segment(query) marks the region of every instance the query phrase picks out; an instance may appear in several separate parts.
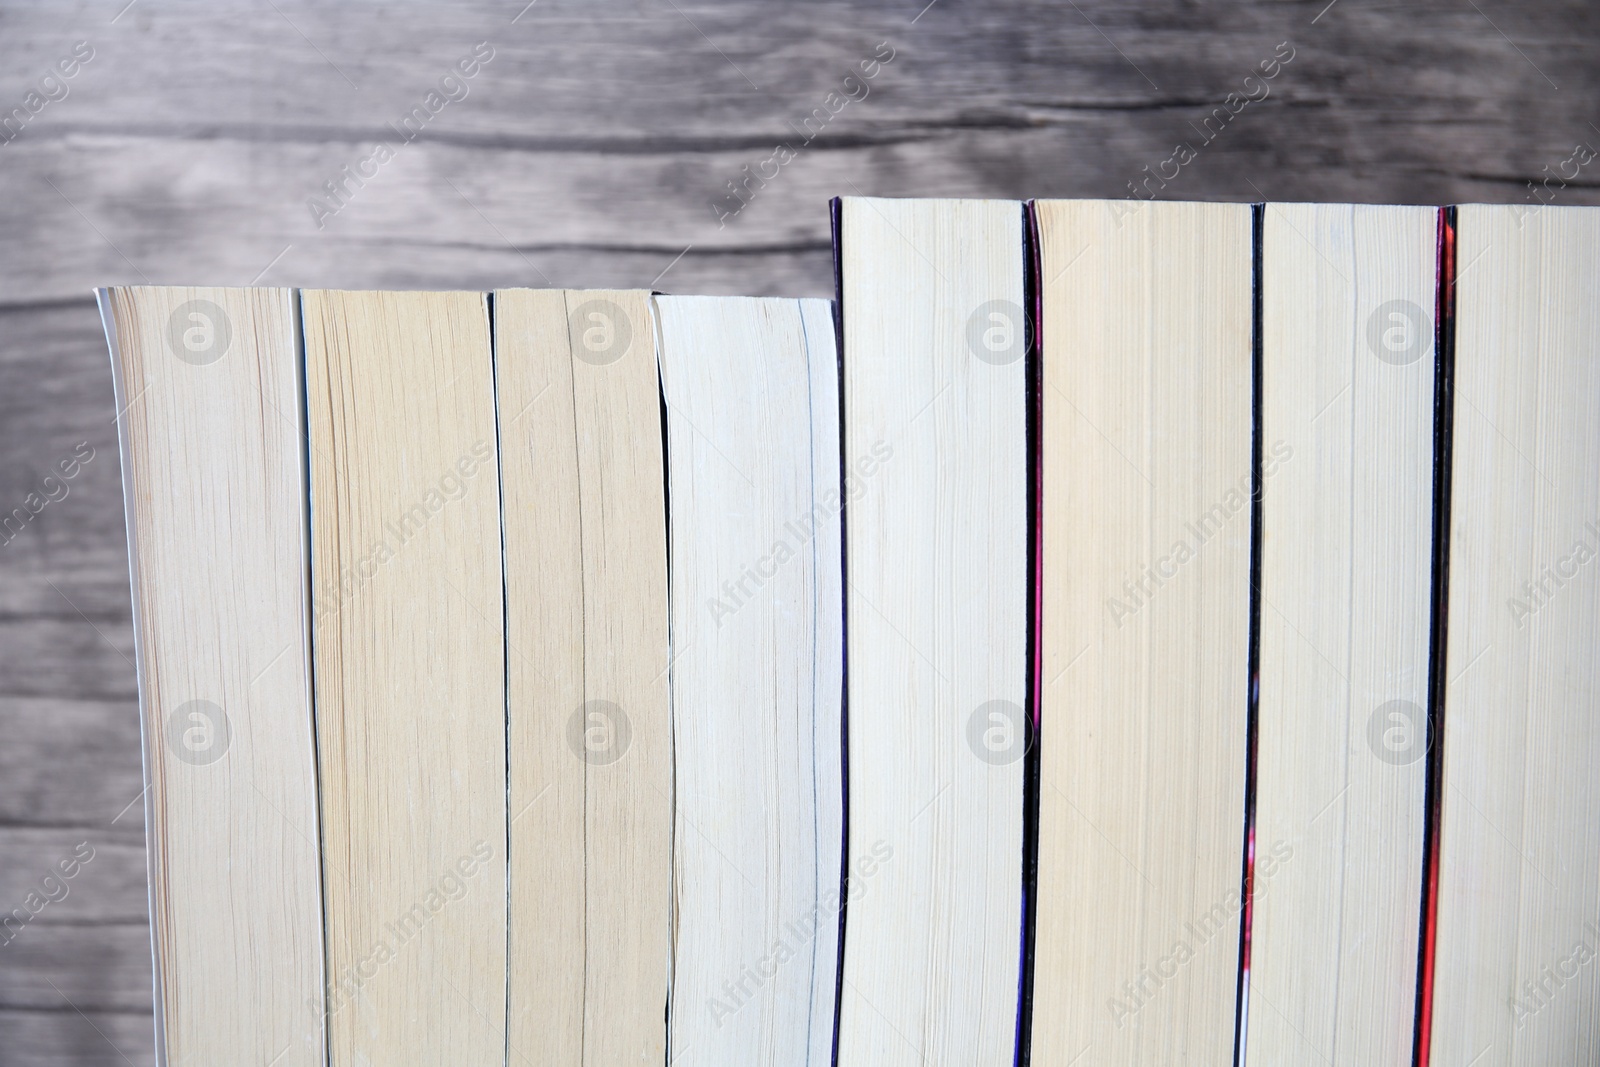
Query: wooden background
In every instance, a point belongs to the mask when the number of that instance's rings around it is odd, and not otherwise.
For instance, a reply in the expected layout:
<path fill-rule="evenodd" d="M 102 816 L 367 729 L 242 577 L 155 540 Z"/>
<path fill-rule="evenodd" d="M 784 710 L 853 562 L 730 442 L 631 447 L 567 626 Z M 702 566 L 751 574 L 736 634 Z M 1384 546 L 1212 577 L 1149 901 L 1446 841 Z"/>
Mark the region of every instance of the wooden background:
<path fill-rule="evenodd" d="M 95 457 L 0 553 L 0 913 L 21 905 L 57 861 L 88 841 L 95 856 L 52 903 L 0 948 L 0 1065 L 153 1063 L 138 726 L 124 535 L 109 363 L 90 288 L 127 282 L 358 287 L 642 286 L 677 292 L 831 295 L 826 198 L 836 194 L 1117 198 L 1186 141 L 1199 151 L 1162 193 L 1167 198 L 1531 203 L 1527 182 L 1558 174 L 1579 145 L 1600 147 L 1600 9 L 1580 2 L 1157 2 L 759 2 L 518 0 L 450 6 L 265 0 L 254 3 L 0 3 L 0 119 L 83 41 L 94 55 L 0 152 L 0 519 L 83 441 Z M 307 200 L 364 156 L 480 41 L 494 58 L 320 228 Z M 1252 74 L 1286 40 L 1294 57 L 1209 145 L 1195 128 Z M 895 54 L 808 145 L 797 129 L 883 41 Z M 712 205 L 784 142 L 796 153 L 739 214 L 720 223 Z M 1600 160 L 1544 195 L 1559 203 L 1597 203 Z"/>

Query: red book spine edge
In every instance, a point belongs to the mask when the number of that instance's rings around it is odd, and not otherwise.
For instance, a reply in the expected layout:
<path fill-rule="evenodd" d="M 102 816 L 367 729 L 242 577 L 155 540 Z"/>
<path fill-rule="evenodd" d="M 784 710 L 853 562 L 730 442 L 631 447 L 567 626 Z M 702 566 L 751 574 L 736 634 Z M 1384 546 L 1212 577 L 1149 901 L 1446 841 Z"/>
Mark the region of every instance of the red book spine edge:
<path fill-rule="evenodd" d="M 1449 527 L 1448 516 L 1455 311 L 1456 220 L 1453 209 L 1441 208 L 1438 214 L 1438 262 L 1436 292 L 1436 429 L 1435 545 L 1434 635 L 1432 704 L 1429 726 L 1427 844 L 1414 1056 L 1415 1067 L 1429 1067 L 1430 1062 L 1440 859 L 1445 654 Z"/>

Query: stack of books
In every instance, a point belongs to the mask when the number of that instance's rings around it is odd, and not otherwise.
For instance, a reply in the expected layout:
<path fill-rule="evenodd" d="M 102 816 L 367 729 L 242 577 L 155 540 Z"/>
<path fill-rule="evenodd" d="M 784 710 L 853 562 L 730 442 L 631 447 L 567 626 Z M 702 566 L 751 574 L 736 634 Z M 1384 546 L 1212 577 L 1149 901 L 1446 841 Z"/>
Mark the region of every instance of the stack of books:
<path fill-rule="evenodd" d="M 158 1051 L 166 1063 L 663 1065 L 1538 1064 L 1600 1059 L 1600 249 L 1595 208 L 849 199 L 834 202 L 835 300 L 670 296 L 641 291 L 368 292 L 137 287 L 99 293 L 116 379 L 144 732 Z"/>

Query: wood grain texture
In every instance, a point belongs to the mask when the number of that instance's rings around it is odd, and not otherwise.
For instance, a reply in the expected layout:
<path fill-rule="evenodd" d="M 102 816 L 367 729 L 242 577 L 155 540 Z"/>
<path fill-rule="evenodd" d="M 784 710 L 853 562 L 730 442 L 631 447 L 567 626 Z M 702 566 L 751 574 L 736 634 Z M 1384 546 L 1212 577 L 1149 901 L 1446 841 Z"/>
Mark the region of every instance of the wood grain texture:
<path fill-rule="evenodd" d="M 90 41 L 96 54 L 0 155 L 0 512 L 17 504 L 47 466 L 84 439 L 98 451 L 79 480 L 0 555 L 0 824 L 109 823 L 141 790 L 128 586 L 109 368 L 90 288 L 141 280 L 361 287 L 648 286 L 675 292 L 831 295 L 825 199 L 833 195 L 1121 196 L 1282 40 L 1294 41 L 1296 57 L 1163 196 L 1418 203 L 1527 202 L 1527 184 L 1589 142 L 1600 88 L 1600 11 L 1572 0 L 1374 5 L 1358 0 L 1220 4 L 945 0 L 889 5 L 840 0 L 787 7 L 750 1 L 685 4 L 543 0 L 516 19 L 523 3 L 395 6 L 175 2 L 26 4 L 0 3 L 0 111 L 9 112 L 76 40 Z M 495 60 L 347 207 L 318 229 L 305 203 L 342 166 L 356 161 L 473 43 L 493 37 Z M 745 166 L 757 167 L 881 40 L 893 42 L 897 57 L 738 215 L 720 228 L 710 203 Z M 124 1062 L 71 1010 L 13 1016 L 0 998 L 0 1045 L 15 1064 Z M 90 1014 L 134 1062 L 148 1062 L 150 1027 Z M 1555 193 L 1557 203 L 1600 203 L 1593 165 Z M 99 970 L 92 941 L 59 957 L 65 974 Z M 137 805 L 113 829 L 143 824 Z"/>
<path fill-rule="evenodd" d="M 60 996 L 50 1007 L 43 1009 L 12 1007 L 0 1009 L 0 1043 L 6 1050 L 7 1062 L 37 1067 L 155 1067 L 148 1005 L 143 1011 L 113 1012 L 74 1009 L 65 996 Z M 93 942 L 78 946 L 62 946 L 57 957 L 64 961 L 95 957 Z M 131 982 L 131 978 L 107 975 L 107 981 Z M 83 965 L 67 962 L 65 966 L 87 971 Z M 143 939 L 148 947 L 147 933 Z"/>

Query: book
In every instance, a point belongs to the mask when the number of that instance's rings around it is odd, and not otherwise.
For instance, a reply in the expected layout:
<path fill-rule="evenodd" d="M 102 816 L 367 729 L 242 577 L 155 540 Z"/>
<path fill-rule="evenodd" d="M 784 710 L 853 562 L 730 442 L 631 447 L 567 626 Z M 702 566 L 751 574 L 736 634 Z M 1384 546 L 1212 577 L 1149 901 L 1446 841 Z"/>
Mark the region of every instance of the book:
<path fill-rule="evenodd" d="M 837 300 L 661 296 L 640 290 L 407 293 L 141 287 L 98 292 L 113 363 L 128 526 L 145 768 L 157 1054 L 163 1062 L 680 1064 L 1505 1063 L 1588 1062 L 1600 1055 L 1600 827 L 1596 563 L 1600 550 L 1599 218 L 1592 209 L 1085 201 L 852 199 L 833 203 Z M 2 943 L 29 912 L 0 917 Z"/>
<path fill-rule="evenodd" d="M 126 510 L 145 775 L 156 1052 L 169 1064 L 235 1062 L 242 1047 L 283 1067 L 324 1063 L 322 907 L 308 623 L 306 499 L 298 304 L 293 290 L 138 287 L 97 291 L 111 354 Z"/>
<path fill-rule="evenodd" d="M 509 780 L 497 783 L 509 812 L 510 890 L 507 1055 L 510 1061 L 602 1065 L 663 1062 L 672 953 L 673 752 L 670 732 L 665 477 L 655 323 L 644 291 L 514 290 L 494 293 L 495 379 L 503 486 Z"/>
<path fill-rule="evenodd" d="M 1432 208 L 1270 203 L 1263 212 L 1261 244 L 1261 482 L 1262 540 L 1257 768 L 1246 1048 L 1256 1062 L 1411 1063 L 1413 1054 L 1423 880 L 1432 620 L 1436 324 L 1439 212 Z"/>
<path fill-rule="evenodd" d="M 1039 503 L 1041 532 L 1040 771 L 1031 1055 L 1038 1063 L 1223 1064 L 1233 1058 L 1240 945 L 1250 670 L 1253 435 L 1252 346 L 1252 214 L 1249 205 L 1039 200 L 1036 204 L 1042 374 Z"/>
<path fill-rule="evenodd" d="M 667 424 L 675 803 L 673 843 L 675 942 L 668 1062 L 679 1065 L 830 1065 L 832 1061 L 840 917 L 844 802 L 842 752 L 843 664 L 838 372 L 831 302 L 823 300 L 659 296 L 654 299 Z"/>
<path fill-rule="evenodd" d="M 305 290 L 303 304 L 310 505 L 312 638 L 326 926 L 328 1039 L 331 1063 L 498 1062 L 504 1057 L 507 966 L 506 667 L 495 396 L 487 301 L 483 293 L 388 293 Z"/>
<path fill-rule="evenodd" d="M 1597 905 L 1600 900 L 1600 784 L 1594 775 L 1600 747 L 1594 712 L 1600 699 L 1600 588 L 1594 573 L 1600 527 L 1600 429 L 1593 409 L 1600 382 L 1600 214 L 1591 208 L 1464 206 L 1457 209 L 1453 234 L 1454 341 L 1448 498 L 1448 609 L 1442 684 L 1444 701 L 1431 1000 L 1431 1062 L 1509 1065 L 1593 1062 L 1600 1054 Z"/>
<path fill-rule="evenodd" d="M 1028 737 L 1027 408 L 1023 210 L 1013 201 L 844 199 L 835 206 L 843 363 L 848 772 L 845 945 L 840 988 L 839 1063 L 1011 1064 L 1016 1053 L 1022 956 L 1023 790 Z"/>

